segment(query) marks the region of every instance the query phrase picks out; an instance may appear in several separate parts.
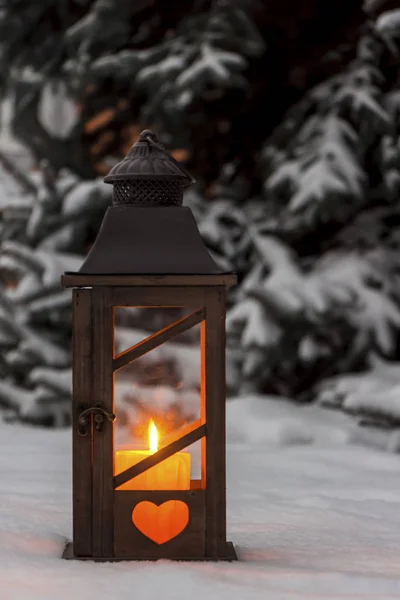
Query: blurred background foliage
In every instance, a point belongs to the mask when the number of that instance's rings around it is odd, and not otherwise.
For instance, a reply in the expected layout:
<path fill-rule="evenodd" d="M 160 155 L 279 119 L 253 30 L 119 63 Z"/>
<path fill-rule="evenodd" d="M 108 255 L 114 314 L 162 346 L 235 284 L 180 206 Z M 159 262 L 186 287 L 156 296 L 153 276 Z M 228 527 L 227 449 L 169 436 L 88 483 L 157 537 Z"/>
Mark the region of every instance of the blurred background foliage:
<path fill-rule="evenodd" d="M 264 393 L 288 397 L 297 402 L 315 402 L 355 414 L 362 423 L 394 427 L 400 418 L 399 332 L 400 328 L 400 87 L 400 2 L 392 0 L 186 0 L 134 0 L 0 0 L 0 83 L 3 100 L 9 108 L 9 126 L 14 142 L 20 144 L 20 156 L 11 156 L 9 141 L 0 144 L 0 159 L 3 194 L 0 200 L 0 373 L 0 400 L 9 418 L 50 425 L 68 424 L 71 387 L 71 334 L 70 291 L 59 291 L 60 272 L 76 269 L 93 242 L 112 193 L 101 179 L 129 149 L 144 128 L 151 128 L 198 181 L 187 193 L 185 203 L 192 208 L 209 251 L 224 268 L 238 273 L 239 286 L 229 296 L 227 378 L 229 394 Z M 117 342 L 153 328 L 138 308 L 117 319 Z M 195 339 L 187 338 L 156 360 L 170 369 L 192 371 L 181 362 Z M 21 158 L 25 150 L 29 155 L 29 167 Z M 188 388 L 198 385 L 190 373 Z"/>

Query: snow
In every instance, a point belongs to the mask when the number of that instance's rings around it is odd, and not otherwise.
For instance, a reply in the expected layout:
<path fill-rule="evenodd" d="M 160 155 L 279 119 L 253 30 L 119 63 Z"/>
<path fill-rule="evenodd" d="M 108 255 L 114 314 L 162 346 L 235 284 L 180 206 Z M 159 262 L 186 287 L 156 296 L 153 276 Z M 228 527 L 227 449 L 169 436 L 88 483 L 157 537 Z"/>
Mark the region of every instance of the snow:
<path fill-rule="evenodd" d="M 133 597 L 148 600 L 192 598 L 214 600 L 356 600 L 360 599 L 393 600 L 400 597 L 400 461 L 398 456 L 351 444 L 352 427 L 346 415 L 329 413 L 318 407 L 296 408 L 287 402 L 269 398 L 236 398 L 228 404 L 228 538 L 235 543 L 240 559 L 238 563 L 176 563 L 165 561 L 154 563 L 104 563 L 65 561 L 60 558 L 65 539 L 71 536 L 71 434 L 69 430 L 57 431 L 0 424 L 0 600 L 65 600 L 75 596 L 78 600 L 129 600 Z"/>
<path fill-rule="evenodd" d="M 385 4 L 386 0 L 364 0 L 363 9 L 364 11 L 368 13 L 372 13 L 376 12 Z"/>
<path fill-rule="evenodd" d="M 242 70 L 247 66 L 247 62 L 244 57 L 239 54 L 215 48 L 207 43 L 202 43 L 200 57 L 181 73 L 176 79 L 177 88 L 181 90 L 189 85 L 193 85 L 199 74 L 203 73 L 203 76 L 207 76 L 210 81 L 219 85 L 226 84 L 233 86 L 239 84 L 239 87 L 244 87 L 246 82 L 242 77 L 239 77 L 237 72 Z M 232 74 L 236 72 L 236 76 Z"/>
<path fill-rule="evenodd" d="M 400 9 L 396 9 L 394 10 L 388 11 L 381 14 L 378 18 L 376 22 L 376 27 L 378 31 L 389 34 L 398 34 L 400 27 Z"/>
<path fill-rule="evenodd" d="M 69 97 L 67 87 L 65 83 L 60 81 L 50 81 L 43 86 L 41 91 L 38 109 L 38 118 L 39 122 L 48 134 L 53 138 L 65 140 L 71 135 L 73 129 L 76 125 L 79 118 L 79 114 L 76 102 Z"/>
<path fill-rule="evenodd" d="M 1 121 L 0 134 L 0 151 L 6 154 L 7 156 L 18 164 L 22 171 L 28 172 L 33 168 L 34 160 L 29 149 L 14 136 L 12 130 L 12 123 L 14 108 L 13 108 L 15 100 L 13 92 L 9 92 L 0 104 L 0 117 Z M 3 187 L 10 188 L 13 196 L 21 197 L 21 190 L 18 190 L 19 185 L 0 168 L 0 188 L 3 193 Z M 10 182 L 8 185 L 7 178 Z"/>
<path fill-rule="evenodd" d="M 363 398 L 361 394 L 354 393 L 348 395 L 343 404 L 345 409 L 350 412 L 363 412 L 371 415 L 378 414 L 387 417 L 389 420 L 395 418 L 399 423 L 400 417 L 400 385 L 394 385 L 391 389 L 387 390 L 387 389 L 377 397 L 377 394 L 364 394 Z"/>
<path fill-rule="evenodd" d="M 369 418 L 376 418 L 400 425 L 400 403 L 398 395 L 400 391 L 400 373 L 396 363 L 387 361 L 371 353 L 369 369 L 366 373 L 350 373 L 337 375 L 320 382 L 317 389 L 317 401 L 321 406 L 340 407 L 352 414 L 364 415 Z"/>

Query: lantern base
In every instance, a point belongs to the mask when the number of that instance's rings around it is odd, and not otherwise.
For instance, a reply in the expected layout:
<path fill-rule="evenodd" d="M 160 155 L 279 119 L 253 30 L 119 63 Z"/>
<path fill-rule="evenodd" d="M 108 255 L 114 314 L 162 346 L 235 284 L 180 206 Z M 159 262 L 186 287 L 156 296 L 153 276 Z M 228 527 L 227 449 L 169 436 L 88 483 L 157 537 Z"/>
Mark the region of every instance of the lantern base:
<path fill-rule="evenodd" d="M 98 562 L 109 562 L 132 561 L 153 561 L 162 560 L 202 562 L 203 561 L 211 561 L 215 562 L 220 561 L 225 561 L 230 562 L 238 560 L 238 557 L 234 546 L 232 542 L 226 542 L 226 553 L 224 556 L 216 557 L 172 557 L 167 559 L 163 558 L 149 557 L 120 557 L 122 558 L 114 557 L 83 557 L 74 555 L 72 542 L 67 542 L 62 555 L 62 559 L 73 560 L 91 561 Z"/>

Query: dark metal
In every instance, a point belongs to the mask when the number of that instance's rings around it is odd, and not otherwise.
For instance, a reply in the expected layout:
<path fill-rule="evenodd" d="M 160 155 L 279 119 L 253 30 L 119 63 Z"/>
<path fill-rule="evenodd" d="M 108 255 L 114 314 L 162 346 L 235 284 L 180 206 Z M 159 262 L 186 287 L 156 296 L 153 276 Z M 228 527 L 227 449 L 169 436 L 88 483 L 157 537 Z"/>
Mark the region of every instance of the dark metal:
<path fill-rule="evenodd" d="M 113 205 L 157 206 L 181 206 L 183 202 L 183 187 L 180 181 L 145 180 L 144 179 L 135 181 L 126 180 L 122 181 L 115 181 L 113 185 Z"/>
<path fill-rule="evenodd" d="M 86 409 L 81 412 L 78 418 L 78 434 L 82 436 L 88 435 L 89 431 L 90 422 L 92 414 L 94 415 L 94 426 L 97 431 L 101 431 L 103 426 L 104 421 L 105 417 L 111 423 L 115 421 L 117 417 L 112 413 L 108 413 L 101 405 L 97 404 L 94 406 Z"/>
<path fill-rule="evenodd" d="M 113 204 L 107 211 L 97 238 L 79 271 L 83 275 L 219 275 L 223 272 L 208 253 L 190 209 L 182 206 L 184 187 L 195 181 L 190 174 L 174 159 L 160 143 L 152 131 L 144 130 L 138 141 L 131 149 L 127 157 L 112 169 L 103 181 L 114 184 Z"/>
<path fill-rule="evenodd" d="M 95 242 L 80 269 L 79 274 L 90 275 L 215 275 L 223 273 L 208 253 L 189 207 L 146 207 L 114 206 L 108 209 Z"/>
<path fill-rule="evenodd" d="M 86 419 L 86 417 L 82 417 L 82 422 L 80 421 L 82 413 L 87 409 L 82 409 L 80 414 L 77 420 L 77 432 L 80 437 L 84 437 L 89 435 L 90 431 L 90 418 Z"/>
<path fill-rule="evenodd" d="M 125 158 L 111 169 L 110 173 L 104 178 L 105 183 L 113 183 L 113 205 L 122 205 L 141 206 L 145 205 L 160 206 L 182 206 L 184 187 L 196 182 L 191 175 L 173 158 L 158 140 L 154 133 L 149 130 L 144 130 Z"/>

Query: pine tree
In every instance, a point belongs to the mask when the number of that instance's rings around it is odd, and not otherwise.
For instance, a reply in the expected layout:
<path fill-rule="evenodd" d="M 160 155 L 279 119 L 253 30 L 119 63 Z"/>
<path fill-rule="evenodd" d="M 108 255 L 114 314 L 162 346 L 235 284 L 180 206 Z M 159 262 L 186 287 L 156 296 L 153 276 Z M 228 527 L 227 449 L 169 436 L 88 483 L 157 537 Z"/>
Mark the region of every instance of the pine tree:
<path fill-rule="evenodd" d="M 397 232 L 398 198 L 400 180 L 398 94 L 400 23 L 397 10 L 380 16 L 375 23 L 368 23 L 358 42 L 354 58 L 345 70 L 314 87 L 292 108 L 283 122 L 264 145 L 262 159 L 266 205 L 258 204 L 257 227 L 252 226 L 253 253 L 258 256 L 263 268 L 257 263 L 247 275 L 246 292 L 230 313 L 230 325 L 244 351 L 241 366 L 245 380 L 258 389 L 262 381 L 276 391 L 307 398 L 311 386 L 324 377 L 344 371 L 368 367 L 377 354 L 388 360 L 397 359 L 400 319 L 399 293 L 397 273 L 399 268 Z M 345 408 L 356 409 L 342 394 L 338 402 Z M 332 379 L 327 384 L 332 389 Z"/>
<path fill-rule="evenodd" d="M 71 301 L 70 294 L 60 290 L 60 271 L 78 269 L 92 235 L 92 227 L 99 224 L 110 198 L 110 191 L 97 180 L 83 181 L 68 171 L 60 172 L 57 177 L 50 165 L 43 163 L 35 176 L 27 179 L 15 170 L 10 174 L 3 162 L 2 177 L 2 189 L 5 181 L 13 194 L 4 195 L 2 203 L 2 218 L 0 268 L 3 285 L 0 295 L 0 336 L 2 380 L 0 384 L 0 403 L 8 409 L 11 418 L 53 425 L 62 425 L 69 422 L 71 383 Z"/>
<path fill-rule="evenodd" d="M 344 0 L 263 3 L 259 0 L 193 0 L 186 3 L 146 0 L 130 3 L 121 0 L 50 0 L 33 4 L 27 0 L 2 0 L 0 16 L 3 94 L 14 93 L 14 133 L 29 146 L 39 167 L 39 175 L 28 178 L 18 200 L 10 198 L 2 212 L 0 265 L 7 287 L 2 291 L 2 368 L 6 379 L 0 394 L 3 403 L 16 407 L 20 418 L 61 423 L 70 393 L 70 304 L 67 295 L 57 290 L 59 271 L 81 259 L 93 240 L 110 194 L 100 179 L 127 151 L 143 127 L 153 127 L 167 146 L 195 175 L 199 183 L 186 197 L 211 252 L 224 268 L 237 271 L 240 285 L 232 292 L 228 317 L 228 379 L 231 392 L 250 390 L 288 395 L 303 401 L 313 398 L 361 414 L 365 407 L 347 401 L 338 374 L 365 369 L 381 361 L 398 360 L 398 333 L 400 324 L 397 246 L 398 196 L 400 184 L 398 89 L 400 28 L 396 2 L 365 2 L 364 10 Z M 64 100 L 63 123 L 51 122 L 48 109 L 57 97 Z M 133 315 L 124 326 L 137 327 Z"/>

